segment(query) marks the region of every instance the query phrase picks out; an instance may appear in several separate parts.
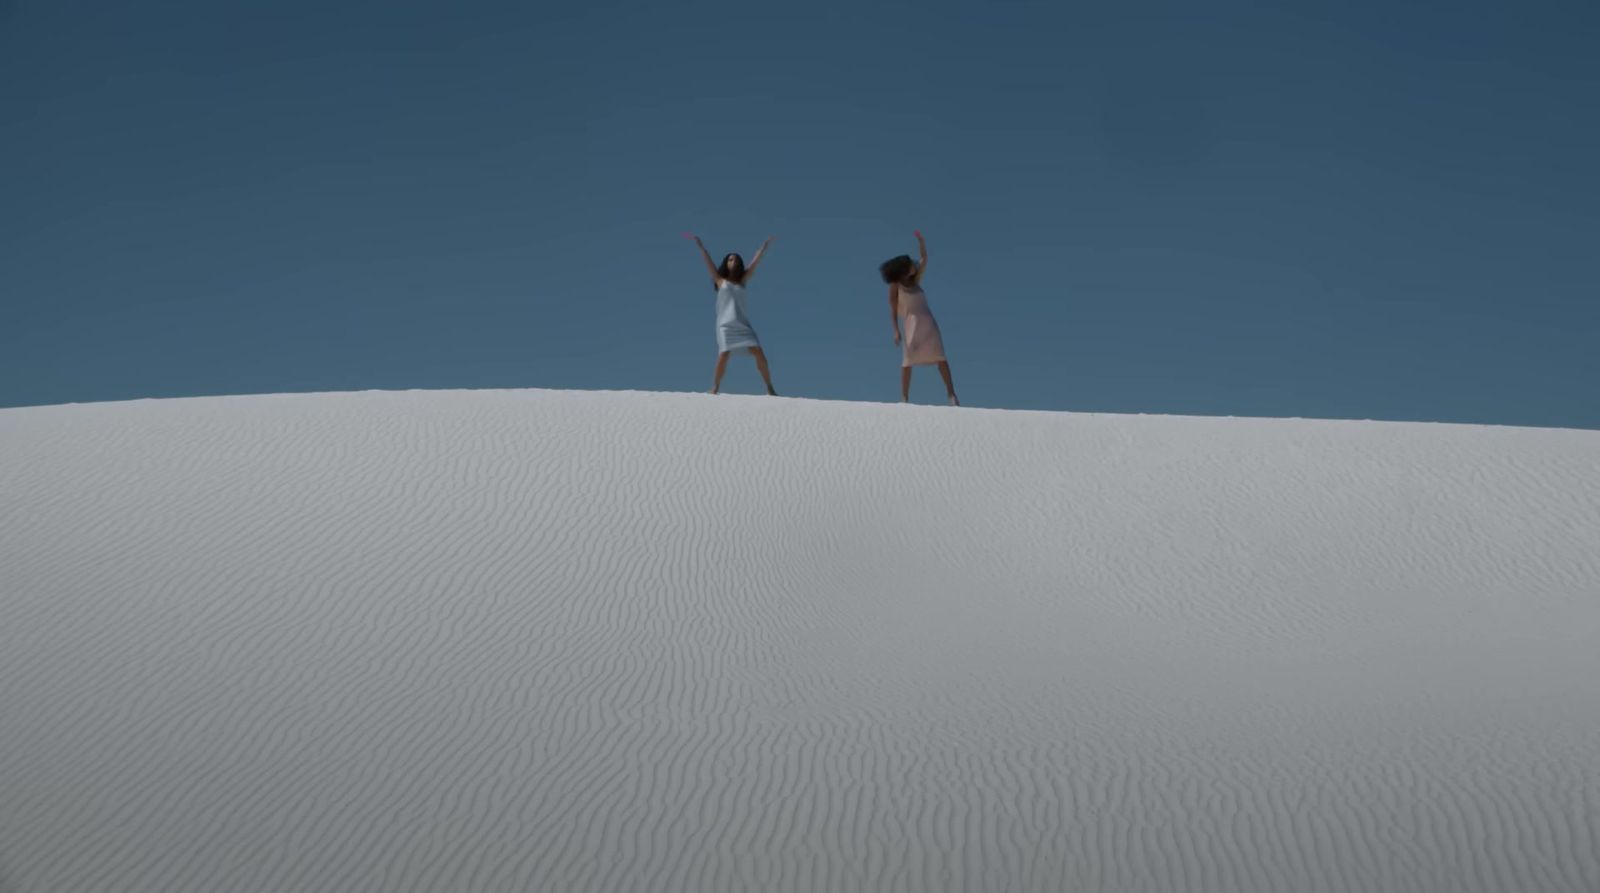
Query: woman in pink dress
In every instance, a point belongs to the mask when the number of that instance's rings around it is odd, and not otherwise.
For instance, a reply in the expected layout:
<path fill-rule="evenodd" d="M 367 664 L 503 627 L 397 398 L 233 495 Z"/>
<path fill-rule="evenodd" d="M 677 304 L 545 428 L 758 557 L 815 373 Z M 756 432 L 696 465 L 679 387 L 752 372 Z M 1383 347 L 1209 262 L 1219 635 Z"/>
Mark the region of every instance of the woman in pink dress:
<path fill-rule="evenodd" d="M 901 381 L 902 402 L 908 402 L 912 368 L 918 365 L 937 364 L 947 390 L 949 404 L 959 405 L 937 322 L 931 312 L 921 285 L 928 261 L 926 247 L 921 232 L 916 232 L 920 253 L 920 263 L 914 261 L 907 255 L 898 256 L 880 265 L 880 272 L 885 282 L 889 284 L 889 299 L 895 344 L 903 346 Z"/>

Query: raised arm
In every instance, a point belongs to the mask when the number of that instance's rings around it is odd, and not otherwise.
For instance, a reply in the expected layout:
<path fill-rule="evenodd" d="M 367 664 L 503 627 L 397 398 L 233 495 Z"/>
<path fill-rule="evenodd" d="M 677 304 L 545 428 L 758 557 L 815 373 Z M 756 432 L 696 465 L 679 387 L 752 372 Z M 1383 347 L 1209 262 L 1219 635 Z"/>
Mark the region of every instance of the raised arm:
<path fill-rule="evenodd" d="M 898 309 L 899 301 L 899 283 L 889 283 L 889 303 L 894 334 L 894 344 L 899 345 L 902 338 Z"/>
<path fill-rule="evenodd" d="M 928 257 L 926 245 L 923 237 L 919 230 L 914 232 L 918 243 L 920 256 L 920 261 L 916 272 L 915 277 L 919 282 L 924 274 L 928 263 Z"/>
<path fill-rule="evenodd" d="M 689 237 L 692 238 L 699 250 L 714 284 L 720 286 L 721 279 L 716 266 L 700 238 L 692 235 Z"/>
<path fill-rule="evenodd" d="M 745 272 L 745 279 L 747 282 L 753 274 L 763 258 L 768 248 L 774 239 L 770 237 L 763 242 L 763 243 L 754 255 Z"/>

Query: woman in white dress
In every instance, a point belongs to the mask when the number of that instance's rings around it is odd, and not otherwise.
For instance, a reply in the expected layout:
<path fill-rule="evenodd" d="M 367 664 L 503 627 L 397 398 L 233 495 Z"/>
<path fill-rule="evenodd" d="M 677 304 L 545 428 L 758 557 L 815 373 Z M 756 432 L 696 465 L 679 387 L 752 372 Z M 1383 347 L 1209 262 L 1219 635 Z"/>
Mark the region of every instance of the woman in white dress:
<path fill-rule="evenodd" d="M 768 238 L 757 251 L 747 269 L 740 254 L 730 252 L 719 266 L 715 264 L 699 237 L 692 236 L 701 253 L 716 290 L 716 331 L 719 353 L 715 368 L 712 395 L 719 392 L 729 355 L 733 350 L 748 349 L 754 358 L 769 395 L 777 396 L 773 387 L 767 360 L 755 331 L 748 320 L 745 303 L 745 285 L 761 261 L 772 239 Z"/>
<path fill-rule="evenodd" d="M 928 261 L 926 246 L 920 231 L 915 233 L 920 253 L 920 264 L 905 254 L 880 264 L 880 272 L 885 282 L 889 284 L 889 299 L 895 344 L 903 346 L 901 377 L 902 402 L 908 402 L 912 370 L 914 366 L 936 364 L 946 386 L 949 404 L 959 405 L 938 325 L 928 305 L 921 283 Z"/>

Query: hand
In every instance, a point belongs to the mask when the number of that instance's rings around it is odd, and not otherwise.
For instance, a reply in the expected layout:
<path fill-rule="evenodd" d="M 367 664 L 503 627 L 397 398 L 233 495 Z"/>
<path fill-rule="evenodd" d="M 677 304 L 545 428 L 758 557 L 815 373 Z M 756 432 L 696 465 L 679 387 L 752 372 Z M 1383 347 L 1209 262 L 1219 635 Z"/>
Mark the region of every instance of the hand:
<path fill-rule="evenodd" d="M 920 230 L 914 230 L 914 236 L 919 242 L 923 240 L 923 236 Z"/>
<path fill-rule="evenodd" d="M 896 332 L 893 339 L 894 346 L 899 346 L 901 343 L 902 337 L 900 333 Z"/>
<path fill-rule="evenodd" d="M 699 237 L 691 232 L 686 231 L 682 234 L 685 239 L 693 241 L 699 245 L 701 241 Z"/>

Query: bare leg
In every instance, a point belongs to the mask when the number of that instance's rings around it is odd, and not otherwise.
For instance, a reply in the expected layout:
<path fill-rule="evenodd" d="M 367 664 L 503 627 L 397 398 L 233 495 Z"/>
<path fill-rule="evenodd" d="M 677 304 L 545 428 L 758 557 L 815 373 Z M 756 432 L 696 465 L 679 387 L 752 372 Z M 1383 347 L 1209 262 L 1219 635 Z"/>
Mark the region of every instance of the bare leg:
<path fill-rule="evenodd" d="M 763 350 L 759 347 L 750 348 L 751 353 L 755 359 L 758 369 L 765 383 L 768 395 L 777 396 L 772 384 L 768 362 Z"/>
<path fill-rule="evenodd" d="M 725 350 L 719 354 L 715 367 L 713 388 L 711 390 L 711 394 L 718 394 L 720 390 L 720 385 L 724 375 L 729 355 Z"/>
<path fill-rule="evenodd" d="M 909 402 L 909 390 L 912 372 L 912 367 L 908 366 L 902 366 L 901 373 L 901 392 L 902 398 L 901 402 Z"/>
<path fill-rule="evenodd" d="M 947 390 L 948 400 L 951 405 L 960 406 L 959 402 L 953 386 L 951 373 L 949 365 L 947 361 L 939 361 L 938 368 Z"/>

